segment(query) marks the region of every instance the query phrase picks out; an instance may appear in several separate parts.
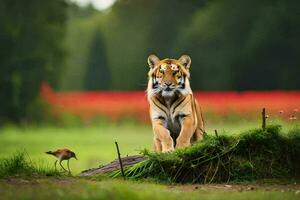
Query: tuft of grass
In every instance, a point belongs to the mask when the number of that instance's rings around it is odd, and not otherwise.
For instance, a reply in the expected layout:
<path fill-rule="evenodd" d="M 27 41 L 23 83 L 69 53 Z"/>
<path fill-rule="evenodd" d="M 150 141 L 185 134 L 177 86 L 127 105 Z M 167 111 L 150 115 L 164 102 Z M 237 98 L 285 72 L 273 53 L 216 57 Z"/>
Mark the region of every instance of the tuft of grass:
<path fill-rule="evenodd" d="M 0 178 L 3 178 L 11 176 L 30 176 L 34 175 L 47 176 L 61 176 L 62 174 L 58 171 L 51 168 L 47 166 L 39 165 L 33 163 L 25 151 L 19 151 L 14 154 L 10 157 L 1 159 L 0 162 Z"/>
<path fill-rule="evenodd" d="M 261 129 L 255 129 L 243 132 L 239 135 L 233 136 L 224 135 L 218 136 L 207 136 L 201 141 L 189 147 L 176 150 L 171 153 L 156 153 L 145 150 L 141 153 L 149 158 L 124 170 L 126 177 L 131 179 L 152 178 L 162 182 L 197 183 L 227 182 L 230 181 L 248 181 L 269 178 L 300 178 L 300 163 L 298 160 L 300 153 L 300 129 L 295 129 L 286 134 L 282 133 L 280 125 L 271 125 L 264 131 Z M 108 176 L 117 177 L 121 176 L 120 171 L 115 171 Z"/>

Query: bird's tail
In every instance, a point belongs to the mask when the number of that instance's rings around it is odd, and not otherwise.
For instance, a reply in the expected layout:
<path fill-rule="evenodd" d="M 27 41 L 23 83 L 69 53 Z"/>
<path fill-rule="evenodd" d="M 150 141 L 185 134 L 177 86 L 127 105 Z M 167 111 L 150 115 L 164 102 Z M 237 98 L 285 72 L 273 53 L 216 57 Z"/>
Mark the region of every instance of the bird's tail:
<path fill-rule="evenodd" d="M 48 151 L 44 153 L 48 154 L 53 155 L 55 154 L 51 151 Z"/>

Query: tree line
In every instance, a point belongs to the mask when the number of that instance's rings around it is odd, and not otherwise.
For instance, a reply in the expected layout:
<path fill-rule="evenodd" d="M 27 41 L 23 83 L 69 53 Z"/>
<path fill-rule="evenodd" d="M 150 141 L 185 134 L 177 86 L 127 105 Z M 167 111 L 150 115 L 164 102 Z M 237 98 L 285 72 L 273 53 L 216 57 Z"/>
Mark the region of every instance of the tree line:
<path fill-rule="evenodd" d="M 192 58 L 192 73 L 191 82 L 194 90 L 266 90 L 283 89 L 294 90 L 300 88 L 300 80 L 297 76 L 300 72 L 300 48 L 299 44 L 300 36 L 300 17 L 299 10 L 300 2 L 296 0 L 283 1 L 279 0 L 196 0 L 183 1 L 177 0 L 151 1 L 141 0 L 120 0 L 108 11 L 100 13 L 90 10 L 92 14 L 84 18 L 73 16 L 69 29 L 67 43 L 74 50 L 67 59 L 65 71 L 67 75 L 62 77 L 59 89 L 64 90 L 143 90 L 147 81 L 146 73 L 148 69 L 146 59 L 150 53 L 155 53 L 162 58 L 168 57 L 177 58 L 184 53 L 189 54 Z M 73 84 L 76 77 L 77 82 Z"/>

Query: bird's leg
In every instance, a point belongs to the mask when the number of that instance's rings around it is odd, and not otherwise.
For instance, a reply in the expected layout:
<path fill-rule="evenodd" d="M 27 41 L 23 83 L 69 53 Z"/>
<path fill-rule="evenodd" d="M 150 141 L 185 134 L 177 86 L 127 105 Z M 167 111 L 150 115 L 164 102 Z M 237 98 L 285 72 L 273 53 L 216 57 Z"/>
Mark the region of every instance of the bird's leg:
<path fill-rule="evenodd" d="M 71 172 L 69 166 L 69 160 L 67 160 L 67 165 L 69 172 L 69 173 L 71 176 Z"/>
<path fill-rule="evenodd" d="M 63 161 L 61 160 L 60 159 L 59 163 L 63 170 L 67 171 L 63 166 L 61 163 Z"/>
<path fill-rule="evenodd" d="M 57 159 L 54 164 L 55 166 L 55 170 L 57 170 Z"/>

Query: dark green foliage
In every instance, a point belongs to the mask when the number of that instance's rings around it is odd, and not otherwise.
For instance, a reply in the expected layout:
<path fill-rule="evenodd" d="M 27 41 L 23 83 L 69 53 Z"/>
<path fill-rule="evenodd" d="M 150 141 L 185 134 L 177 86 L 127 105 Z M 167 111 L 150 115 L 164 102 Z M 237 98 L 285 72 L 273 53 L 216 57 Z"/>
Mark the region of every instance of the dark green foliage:
<path fill-rule="evenodd" d="M 111 81 L 110 89 L 117 90 L 128 90 L 137 89 L 142 90 L 146 88 L 147 80 L 147 72 L 149 68 L 147 62 L 147 58 L 150 53 L 157 53 L 161 58 L 166 57 L 179 57 L 183 52 L 173 52 L 173 45 L 181 29 L 184 29 L 196 10 L 204 4 L 205 0 L 196 0 L 182 1 L 166 0 L 162 1 L 158 0 L 133 0 L 129 1 L 117 1 L 108 15 L 102 16 L 100 28 L 105 37 L 108 64 L 111 72 Z M 126 73 L 126 79 L 123 78 Z"/>
<path fill-rule="evenodd" d="M 166 0 L 162 1 L 156 0 L 132 0 L 128 1 L 117 1 L 109 12 L 97 13 L 85 18 L 71 18 L 73 28 L 68 34 L 72 40 L 69 45 L 70 49 L 75 50 L 66 60 L 71 63 L 68 69 L 69 74 L 76 72 L 74 76 L 62 81 L 69 86 L 62 89 L 85 89 L 80 85 L 73 84 L 78 81 L 79 68 L 83 75 L 88 70 L 87 63 L 93 57 L 89 48 L 94 37 L 99 37 L 95 33 L 100 30 L 103 44 L 98 45 L 99 51 L 104 52 L 111 79 L 109 89 L 118 90 L 128 90 L 145 89 L 146 85 L 148 68 L 146 60 L 150 53 L 156 53 L 161 58 L 176 58 L 185 53 L 191 55 L 192 60 L 191 75 L 192 89 L 197 90 L 251 90 L 286 89 L 299 89 L 300 79 L 296 77 L 300 72 L 299 46 L 300 40 L 300 17 L 299 10 L 300 2 L 296 0 L 281 1 L 277 0 L 215 0 L 211 1 L 203 0 Z M 88 33 L 92 39 L 84 38 Z M 122 77 L 126 74 L 126 80 Z"/>
<path fill-rule="evenodd" d="M 35 105 L 39 92 L 40 85 L 42 81 L 49 81 L 52 85 L 56 85 L 57 76 L 60 72 L 62 62 L 64 55 L 62 44 L 64 33 L 64 26 L 66 18 L 65 12 L 67 5 L 64 0 L 54 0 L 48 1 L 30 0 L 26 1 L 12 0 L 2 0 L 0 4 L 0 83 L 0 123 L 4 121 L 15 121 L 20 122 L 31 118 L 29 109 Z"/>
<path fill-rule="evenodd" d="M 32 176 L 32 175 L 53 176 L 58 176 L 63 175 L 58 171 L 54 170 L 44 166 L 38 166 L 32 163 L 30 159 L 24 151 L 16 153 L 15 154 L 8 158 L 1 159 L 0 162 L 0 178 L 11 176 L 22 175 L 28 175 Z"/>
<path fill-rule="evenodd" d="M 178 57 L 185 52 L 180 51 L 174 52 L 173 50 L 174 42 L 177 38 L 180 30 L 185 28 L 192 19 L 194 12 L 205 4 L 205 0 L 176 1 L 172 0 L 163 0 L 165 1 L 155 0 L 150 1 L 144 0 L 132 0 L 128 1 L 117 1 L 109 12 L 101 14 L 95 14 L 91 17 L 86 19 L 75 17 L 71 17 L 72 30 L 68 32 L 69 37 L 67 44 L 71 51 L 70 55 L 67 59 L 68 67 L 68 74 L 78 72 L 71 77 L 62 78 L 62 89 L 86 89 L 81 86 L 85 84 L 74 84 L 75 80 L 78 83 L 79 71 L 84 74 L 91 69 L 87 66 L 93 59 L 93 52 L 88 48 L 92 46 L 98 49 L 98 56 L 100 56 L 99 52 L 105 52 L 105 61 L 110 73 L 108 76 L 110 77 L 109 89 L 114 90 L 145 90 L 147 82 L 147 72 L 149 68 L 147 62 L 147 58 L 150 53 L 156 53 L 161 57 Z M 91 44 L 95 37 L 100 37 L 104 41 L 97 47 L 97 44 Z M 100 66 L 103 65 L 101 59 L 96 59 L 98 68 L 93 70 L 101 70 Z M 79 34 L 77 33 L 84 29 L 83 33 Z M 82 43 L 76 43 L 79 39 Z M 126 74 L 126 79 L 123 78 Z"/>
<path fill-rule="evenodd" d="M 195 89 L 216 90 L 226 90 L 230 89 L 239 90 L 245 90 L 292 89 L 299 89 L 300 81 L 293 75 L 300 72 L 299 64 L 300 60 L 296 55 L 300 53 L 300 48 L 293 45 L 299 42 L 299 25 L 300 27 L 299 9 L 297 9 L 300 5 L 299 1 L 293 0 L 282 1 L 278 0 L 273 1 L 267 0 L 248 0 L 244 1 L 234 0 L 217 0 L 215 1 L 209 1 L 205 7 L 197 11 L 190 25 L 183 31 L 178 40 L 180 43 L 175 47 L 177 51 L 186 51 L 191 54 L 193 61 L 192 76 Z"/>
<path fill-rule="evenodd" d="M 109 89 L 110 81 L 110 75 L 107 63 L 107 59 L 105 49 L 104 42 L 100 32 L 96 32 L 94 39 L 91 44 L 90 50 L 90 54 L 88 59 L 87 70 L 85 80 L 85 88 L 88 90 L 107 90 Z"/>
<path fill-rule="evenodd" d="M 144 150 L 143 154 L 149 158 L 125 170 L 126 177 L 137 179 L 142 178 L 154 178 L 160 181 L 177 182 L 183 183 L 187 182 L 194 183 L 204 183 L 219 182 L 236 181 L 255 180 L 267 178 L 300 178 L 300 168 L 299 163 L 300 147 L 299 143 L 300 133 L 300 129 L 294 130 L 288 134 L 281 134 L 281 126 L 267 126 L 266 132 L 259 129 L 251 130 L 234 137 L 230 136 L 206 136 L 204 140 L 184 149 L 179 149 L 171 153 L 155 153 Z M 117 171 L 110 175 L 114 177 L 120 176 L 120 172 Z"/>

